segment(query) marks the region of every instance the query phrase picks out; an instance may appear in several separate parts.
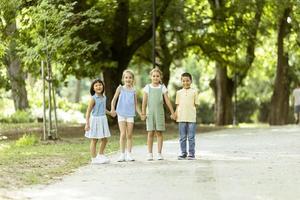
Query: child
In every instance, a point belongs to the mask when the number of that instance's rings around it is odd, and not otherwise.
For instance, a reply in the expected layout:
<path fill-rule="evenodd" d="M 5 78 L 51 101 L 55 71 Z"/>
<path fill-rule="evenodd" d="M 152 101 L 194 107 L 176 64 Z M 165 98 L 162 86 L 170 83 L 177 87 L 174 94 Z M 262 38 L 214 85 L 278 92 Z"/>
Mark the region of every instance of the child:
<path fill-rule="evenodd" d="M 111 105 L 111 110 L 112 116 L 116 116 L 117 113 L 119 127 L 120 131 L 120 148 L 121 154 L 117 162 L 130 161 L 135 161 L 131 154 L 132 148 L 132 135 L 134 123 L 134 119 L 137 108 L 137 100 L 136 93 L 133 87 L 134 80 L 134 76 L 133 72 L 129 70 L 124 70 L 122 77 L 123 86 L 120 85 L 117 89 L 112 100 Z M 125 156 L 125 148 L 126 138 L 127 140 L 127 153 Z M 115 112 L 115 105 L 118 98 L 117 108 Z"/>
<path fill-rule="evenodd" d="M 198 96 L 196 90 L 191 88 L 192 78 L 191 74 L 187 73 L 183 73 L 181 76 L 181 80 L 183 88 L 176 93 L 176 104 L 177 106 L 175 111 L 177 122 L 179 122 L 180 145 L 181 151 L 181 155 L 177 157 L 180 160 L 187 158 L 191 160 L 195 159 L 195 142 L 196 120 L 196 105 L 198 105 Z M 187 150 L 186 146 L 187 142 L 187 138 L 188 136 L 189 149 L 189 153 L 187 157 Z"/>
<path fill-rule="evenodd" d="M 104 155 L 104 150 L 107 143 L 107 138 L 111 136 L 108 125 L 106 114 L 110 114 L 110 112 L 106 110 L 106 96 L 104 95 L 105 89 L 103 81 L 99 79 L 97 79 L 92 82 L 90 89 L 90 93 L 92 96 L 89 102 L 88 107 L 86 113 L 85 137 L 90 138 L 91 140 L 90 147 L 91 157 L 92 155 L 91 162 L 93 164 L 98 164 L 109 163 L 109 159 Z M 96 146 L 99 139 L 100 146 L 99 153 L 96 157 Z"/>
<path fill-rule="evenodd" d="M 171 118 L 175 120 L 175 114 L 171 103 L 168 97 L 167 89 L 161 82 L 162 76 L 162 72 L 157 68 L 153 68 L 150 73 L 151 80 L 151 84 L 146 85 L 143 90 L 144 92 L 142 106 L 142 120 L 146 120 L 146 128 L 148 132 L 147 144 L 148 146 L 148 154 L 147 159 L 148 161 L 153 160 L 153 155 L 152 151 L 153 147 L 153 139 L 154 133 L 156 133 L 158 146 L 158 153 L 157 160 L 163 160 L 161 153 L 163 144 L 163 140 L 162 131 L 165 131 L 165 117 L 163 105 L 163 101 L 164 99 L 171 113 Z"/>

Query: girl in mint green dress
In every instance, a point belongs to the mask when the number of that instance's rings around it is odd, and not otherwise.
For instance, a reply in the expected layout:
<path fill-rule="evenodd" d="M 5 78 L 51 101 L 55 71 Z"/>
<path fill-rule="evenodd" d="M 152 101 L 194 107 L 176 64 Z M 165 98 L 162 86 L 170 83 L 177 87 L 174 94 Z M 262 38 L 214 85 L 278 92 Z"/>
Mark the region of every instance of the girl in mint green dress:
<path fill-rule="evenodd" d="M 168 96 L 167 89 L 161 82 L 162 77 L 162 73 L 159 68 L 155 68 L 151 70 L 150 75 L 151 79 L 151 83 L 146 85 L 143 90 L 144 92 L 142 106 L 142 120 L 146 120 L 146 127 L 148 134 L 147 142 L 148 148 L 148 153 L 147 160 L 153 160 L 153 142 L 154 132 L 157 136 L 158 150 L 157 160 L 163 160 L 161 153 L 163 144 L 163 140 L 162 131 L 165 131 L 165 121 L 164 104 L 164 100 L 171 113 L 171 118 L 175 120 L 175 115 L 174 110 Z"/>

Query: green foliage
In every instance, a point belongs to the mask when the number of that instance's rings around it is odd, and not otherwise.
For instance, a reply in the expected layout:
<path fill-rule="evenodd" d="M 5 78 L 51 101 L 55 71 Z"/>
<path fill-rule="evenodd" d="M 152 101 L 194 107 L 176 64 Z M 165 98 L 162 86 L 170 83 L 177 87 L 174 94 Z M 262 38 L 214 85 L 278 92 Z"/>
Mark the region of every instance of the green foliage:
<path fill-rule="evenodd" d="M 77 2 L 69 3 L 44 0 L 40 0 L 37 5 L 25 8 L 22 11 L 23 18 L 20 22 L 21 30 L 20 30 L 22 41 L 20 49 L 22 50 L 21 55 L 26 66 L 29 66 L 28 70 L 32 73 L 38 75 L 35 73 L 40 71 L 35 68 L 39 67 L 41 60 L 45 60 L 49 59 L 52 61 L 52 65 L 59 71 L 60 78 L 64 78 L 69 74 L 75 74 L 76 70 L 82 70 L 78 64 L 79 62 L 83 64 L 88 61 L 86 59 L 91 52 L 95 50 L 99 42 L 97 42 L 90 44 L 87 41 L 80 39 L 78 32 L 88 23 L 99 23 L 100 18 L 93 20 L 91 19 L 98 11 L 94 10 L 90 10 L 87 12 L 75 13 L 74 8 Z"/>
<path fill-rule="evenodd" d="M 69 99 L 63 98 L 59 98 L 58 101 L 58 106 L 57 104 L 58 108 L 59 108 L 65 111 L 74 110 L 78 110 L 82 112 L 83 113 L 85 113 L 87 108 L 87 103 L 73 103 L 68 100 Z"/>
<path fill-rule="evenodd" d="M 238 122 L 253 123 L 254 121 L 253 116 L 258 108 L 258 106 L 255 100 L 256 99 L 244 99 L 246 100 L 238 101 L 237 104 L 237 118 Z"/>
<path fill-rule="evenodd" d="M 258 121 L 260 122 L 264 122 L 264 123 L 268 122 L 268 118 L 270 111 L 270 100 L 266 101 L 264 101 L 260 103 L 258 117 Z"/>
<path fill-rule="evenodd" d="M 199 118 L 198 122 L 205 124 L 210 124 L 214 123 L 214 109 L 212 105 L 206 102 L 200 102 L 199 109 L 197 111 L 197 118 Z"/>
<path fill-rule="evenodd" d="M 17 147 L 21 147 L 32 146 L 38 143 L 39 141 L 39 140 L 36 135 L 32 134 L 24 134 L 21 138 L 17 140 L 15 144 Z"/>
<path fill-rule="evenodd" d="M 0 115 L 0 122 L 5 123 L 25 123 L 34 122 L 35 120 L 30 113 L 30 112 L 25 111 L 21 110 L 17 111 L 8 117 L 5 117 Z"/>

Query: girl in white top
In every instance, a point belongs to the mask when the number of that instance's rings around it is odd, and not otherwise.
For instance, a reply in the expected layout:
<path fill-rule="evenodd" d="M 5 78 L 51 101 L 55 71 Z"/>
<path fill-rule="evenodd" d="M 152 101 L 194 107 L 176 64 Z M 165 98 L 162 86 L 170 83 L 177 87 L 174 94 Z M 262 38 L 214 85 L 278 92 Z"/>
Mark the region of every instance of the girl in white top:
<path fill-rule="evenodd" d="M 158 148 L 158 152 L 157 159 L 162 160 L 164 159 L 161 154 L 163 143 L 163 137 L 162 132 L 165 131 L 165 115 L 163 105 L 164 107 L 164 100 L 171 113 L 171 118 L 175 120 L 175 114 L 171 103 L 168 96 L 167 89 L 163 84 L 161 84 L 162 73 L 159 68 L 155 68 L 151 70 L 150 75 L 151 79 L 151 83 L 146 85 L 143 90 L 144 92 L 142 106 L 142 120 L 146 120 L 146 128 L 148 132 L 147 144 L 148 146 L 148 153 L 147 160 L 149 161 L 153 160 L 153 138 L 155 133 L 157 137 Z"/>

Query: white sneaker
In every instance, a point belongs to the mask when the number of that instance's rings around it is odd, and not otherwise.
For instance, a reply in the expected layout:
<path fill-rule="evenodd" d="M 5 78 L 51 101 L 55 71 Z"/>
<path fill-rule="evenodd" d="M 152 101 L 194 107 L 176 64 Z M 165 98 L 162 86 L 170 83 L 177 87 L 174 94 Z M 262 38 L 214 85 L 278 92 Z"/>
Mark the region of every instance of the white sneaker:
<path fill-rule="evenodd" d="M 100 164 L 105 164 L 110 162 L 109 158 L 107 156 L 98 154 L 96 158 L 96 160 L 97 158 Z"/>
<path fill-rule="evenodd" d="M 125 153 L 121 153 L 121 155 L 119 157 L 117 161 L 120 162 L 124 162 L 125 160 Z"/>
<path fill-rule="evenodd" d="M 158 153 L 157 158 L 157 160 L 164 160 L 163 155 L 162 157 L 161 153 Z"/>
<path fill-rule="evenodd" d="M 105 162 L 106 161 L 102 158 L 99 158 L 98 156 L 96 157 L 91 159 L 91 164 L 104 164 Z"/>
<path fill-rule="evenodd" d="M 135 160 L 131 155 L 131 153 L 127 153 L 126 157 L 126 161 L 135 161 Z"/>
<path fill-rule="evenodd" d="M 147 157 L 147 161 L 152 161 L 153 159 L 153 153 L 148 153 Z"/>
<path fill-rule="evenodd" d="M 101 164 L 97 161 L 99 160 L 95 157 L 96 158 L 91 158 L 91 164 Z"/>

